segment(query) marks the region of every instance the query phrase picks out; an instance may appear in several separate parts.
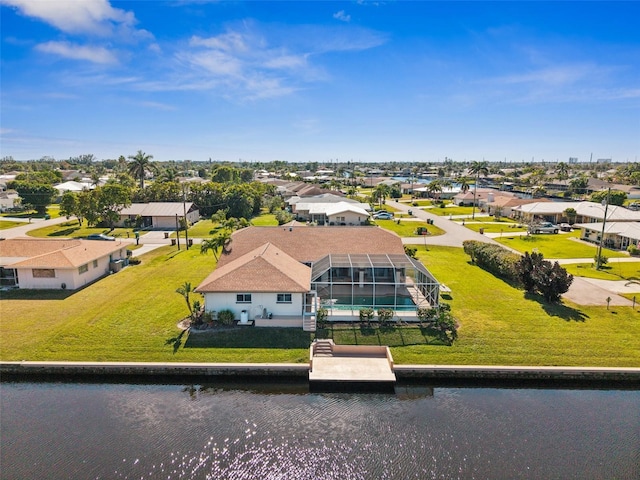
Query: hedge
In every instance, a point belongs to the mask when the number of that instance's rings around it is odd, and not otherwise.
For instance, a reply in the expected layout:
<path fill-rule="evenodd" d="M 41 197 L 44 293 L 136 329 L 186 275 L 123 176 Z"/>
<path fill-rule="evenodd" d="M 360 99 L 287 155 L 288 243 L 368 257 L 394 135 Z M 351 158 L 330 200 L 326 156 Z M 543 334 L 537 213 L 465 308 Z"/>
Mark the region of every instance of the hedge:
<path fill-rule="evenodd" d="M 517 263 L 520 260 L 521 256 L 506 249 L 501 246 L 473 240 L 468 240 L 463 242 L 464 251 L 470 256 L 473 262 L 482 268 L 495 275 L 516 284 L 520 285 L 520 279 L 518 274 Z"/>

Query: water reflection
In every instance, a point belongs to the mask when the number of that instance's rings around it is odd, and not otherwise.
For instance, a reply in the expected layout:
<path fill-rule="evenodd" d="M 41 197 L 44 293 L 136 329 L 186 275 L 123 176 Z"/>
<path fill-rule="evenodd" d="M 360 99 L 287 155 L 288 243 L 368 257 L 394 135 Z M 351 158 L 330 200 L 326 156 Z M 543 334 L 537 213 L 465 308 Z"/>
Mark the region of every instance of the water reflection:
<path fill-rule="evenodd" d="M 536 390 L 481 388 L 435 388 L 417 385 L 399 387 L 396 394 L 308 394 L 300 385 L 284 385 L 264 391 L 255 384 L 242 389 L 227 385 L 118 385 L 3 383 L 1 392 L 2 478 L 57 478 L 144 479 L 167 478 L 191 479 L 226 478 L 302 479 L 519 478 L 639 478 L 640 455 L 640 391 Z"/>

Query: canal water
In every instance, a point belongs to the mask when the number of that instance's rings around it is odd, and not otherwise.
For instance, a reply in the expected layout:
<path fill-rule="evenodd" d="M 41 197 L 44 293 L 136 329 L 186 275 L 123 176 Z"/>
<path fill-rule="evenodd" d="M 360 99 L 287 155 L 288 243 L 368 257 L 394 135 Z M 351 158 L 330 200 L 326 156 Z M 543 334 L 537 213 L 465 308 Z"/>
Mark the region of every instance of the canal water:
<path fill-rule="evenodd" d="M 399 386 L 394 394 L 308 393 L 306 385 L 254 386 L 89 384 L 4 382 L 0 386 L 1 479 L 421 479 L 640 479 L 640 390 L 572 390 Z"/>

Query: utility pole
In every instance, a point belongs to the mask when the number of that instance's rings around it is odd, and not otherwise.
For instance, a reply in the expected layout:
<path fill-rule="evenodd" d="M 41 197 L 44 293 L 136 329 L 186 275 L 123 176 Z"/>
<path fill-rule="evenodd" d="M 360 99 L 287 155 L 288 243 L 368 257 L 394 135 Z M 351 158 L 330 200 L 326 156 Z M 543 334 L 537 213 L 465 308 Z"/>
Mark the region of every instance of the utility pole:
<path fill-rule="evenodd" d="M 602 245 L 604 241 L 605 230 L 606 224 L 607 210 L 608 212 L 609 197 L 611 188 L 609 186 L 607 193 L 605 201 L 605 207 L 603 221 L 602 229 L 599 243 L 597 253 L 596 269 L 599 270 L 601 267 L 601 259 Z"/>
<path fill-rule="evenodd" d="M 185 239 L 186 247 L 187 251 L 189 249 L 188 232 L 188 224 L 186 214 L 186 196 L 184 183 L 182 187 L 183 195 L 183 210 L 185 229 Z"/>
<path fill-rule="evenodd" d="M 178 250 L 180 250 L 180 245 L 179 226 L 179 222 L 178 215 L 176 212 L 175 218 L 176 226 L 177 242 Z"/>

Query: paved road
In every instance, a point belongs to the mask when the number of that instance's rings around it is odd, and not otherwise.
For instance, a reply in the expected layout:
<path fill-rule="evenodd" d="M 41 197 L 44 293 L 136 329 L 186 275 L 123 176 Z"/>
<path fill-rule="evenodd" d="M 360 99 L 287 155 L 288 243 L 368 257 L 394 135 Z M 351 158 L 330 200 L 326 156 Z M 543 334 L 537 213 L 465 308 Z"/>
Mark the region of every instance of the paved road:
<path fill-rule="evenodd" d="M 579 305 L 607 305 L 606 299 L 610 298 L 609 306 L 632 306 L 633 302 L 619 295 L 619 293 L 638 293 L 640 302 L 640 283 L 632 283 L 622 286 L 617 281 L 597 280 L 574 276 L 574 280 L 568 292 L 562 296 Z M 390 206 L 406 213 L 410 208 L 414 216 L 422 220 L 433 219 L 435 225 L 447 232 L 443 235 L 430 237 L 431 236 L 403 238 L 403 244 L 428 245 L 436 245 L 461 247 L 464 240 L 476 240 L 488 243 L 499 244 L 491 238 L 468 229 L 446 217 L 438 216 L 421 209 L 415 208 L 403 203 L 387 201 Z M 593 258 L 579 258 L 575 259 L 558 259 L 559 264 L 582 263 L 593 263 Z M 609 259 L 610 262 L 638 262 L 639 259 L 627 257 Z"/>
<path fill-rule="evenodd" d="M 464 227 L 446 217 L 436 215 L 421 209 L 413 207 L 405 203 L 401 203 L 387 200 L 386 204 L 394 208 L 406 213 L 411 209 L 413 215 L 419 219 L 425 221 L 428 219 L 433 220 L 433 224 L 447 233 L 436 236 L 406 237 L 402 239 L 403 244 L 430 245 L 434 245 L 458 247 L 462 247 L 464 240 L 475 240 L 497 244 L 494 240 Z"/>
<path fill-rule="evenodd" d="M 633 302 L 617 294 L 619 293 L 638 293 L 640 298 L 640 283 L 617 281 L 598 280 L 579 277 L 574 277 L 573 284 L 564 297 L 579 305 L 606 305 L 606 299 L 610 298 L 610 306 L 631 306 Z M 431 219 L 436 226 L 447 232 L 443 235 L 402 238 L 403 244 L 453 246 L 451 247 L 461 247 L 464 240 L 476 240 L 488 243 L 498 244 L 495 240 L 468 229 L 446 217 L 438 216 L 421 209 L 415 208 L 403 203 L 387 201 L 388 205 L 406 213 L 410 208 L 414 216 L 421 220 Z M 14 238 L 26 236 L 29 231 L 47 226 L 59 224 L 68 221 L 64 216 L 48 220 L 34 219 L 29 223 L 0 231 L 0 238 Z M 150 231 L 140 237 L 141 247 L 133 251 L 133 256 L 139 256 L 158 248 L 171 244 L 171 238 L 165 238 L 165 231 Z M 576 259 L 558 259 L 559 264 L 580 263 L 593 263 L 593 258 L 580 258 Z M 638 262 L 640 259 L 626 257 L 609 259 L 609 263 L 626 262 Z M 185 249 L 184 236 L 181 236 L 181 248 Z M 202 241 L 198 238 L 194 238 L 193 243 L 197 245 Z M 134 243 L 135 239 L 130 239 L 130 243 Z M 169 235 L 174 232 L 170 230 Z"/>

